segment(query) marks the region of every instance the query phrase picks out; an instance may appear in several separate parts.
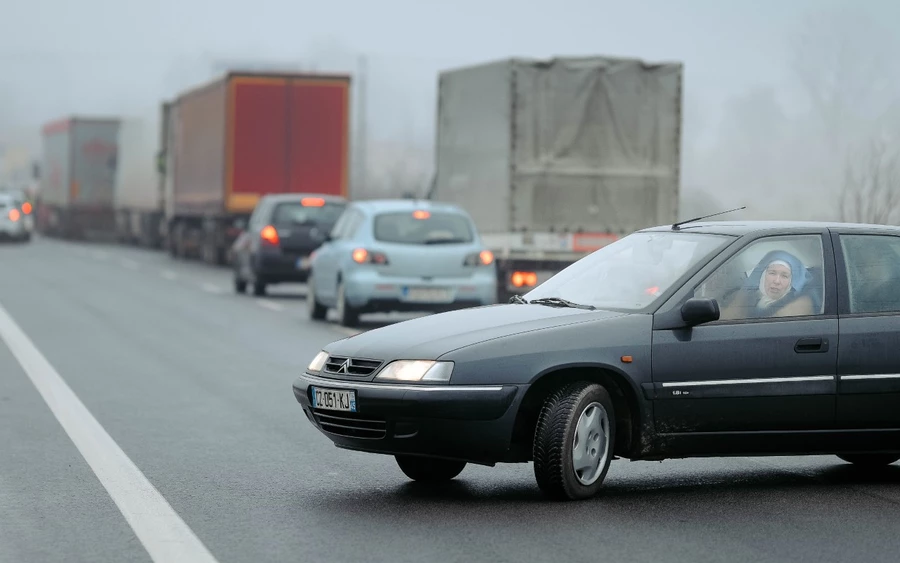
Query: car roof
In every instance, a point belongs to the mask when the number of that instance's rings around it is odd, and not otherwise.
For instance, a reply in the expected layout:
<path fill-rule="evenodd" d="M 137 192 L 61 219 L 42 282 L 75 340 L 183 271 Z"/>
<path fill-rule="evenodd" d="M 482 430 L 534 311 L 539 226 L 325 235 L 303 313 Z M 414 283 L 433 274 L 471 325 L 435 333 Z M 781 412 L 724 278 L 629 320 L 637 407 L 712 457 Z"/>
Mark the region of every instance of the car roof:
<path fill-rule="evenodd" d="M 465 210 L 458 206 L 453 204 L 422 199 L 402 198 L 397 198 L 393 199 L 382 199 L 360 200 L 353 202 L 355 206 L 367 212 L 372 213 L 398 211 L 413 211 L 419 209 L 433 211 L 442 211 L 466 214 Z"/>
<path fill-rule="evenodd" d="M 874 224 L 819 221 L 783 221 L 752 220 L 748 221 L 722 221 L 694 222 L 681 225 L 675 232 L 685 232 L 739 236 L 761 233 L 772 231 L 811 230 L 839 229 L 862 230 L 879 230 L 900 233 L 900 226 Z M 638 232 L 654 232 L 673 231 L 672 225 L 660 225 L 643 229 Z"/>

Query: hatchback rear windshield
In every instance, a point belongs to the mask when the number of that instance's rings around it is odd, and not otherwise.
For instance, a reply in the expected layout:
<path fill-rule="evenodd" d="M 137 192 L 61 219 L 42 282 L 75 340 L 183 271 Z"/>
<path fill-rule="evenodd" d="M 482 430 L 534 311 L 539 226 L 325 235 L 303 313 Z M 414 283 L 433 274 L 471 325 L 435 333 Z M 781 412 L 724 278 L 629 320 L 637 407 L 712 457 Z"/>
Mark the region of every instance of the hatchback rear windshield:
<path fill-rule="evenodd" d="M 458 213 L 444 212 L 407 211 L 385 213 L 379 214 L 374 221 L 374 233 L 375 239 L 382 242 L 408 244 L 441 244 L 464 243 L 472 242 L 474 238 L 470 222 L 467 217 Z"/>
<path fill-rule="evenodd" d="M 300 201 L 278 203 L 273 211 L 272 222 L 277 225 L 304 224 L 315 224 L 322 225 L 335 223 L 345 208 L 346 204 L 339 202 L 330 202 L 312 201 L 305 205 Z"/>

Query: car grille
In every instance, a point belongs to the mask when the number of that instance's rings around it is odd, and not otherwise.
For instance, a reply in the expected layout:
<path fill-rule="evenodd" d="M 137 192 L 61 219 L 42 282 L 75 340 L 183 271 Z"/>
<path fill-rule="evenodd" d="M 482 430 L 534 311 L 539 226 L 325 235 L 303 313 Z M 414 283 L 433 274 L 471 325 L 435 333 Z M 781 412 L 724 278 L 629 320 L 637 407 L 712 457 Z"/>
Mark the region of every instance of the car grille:
<path fill-rule="evenodd" d="M 324 412 L 316 410 L 313 414 L 317 422 L 324 431 L 341 436 L 366 439 L 382 439 L 386 437 L 387 421 L 355 416 L 345 413 L 337 414 Z"/>
<path fill-rule="evenodd" d="M 329 374 L 340 375 L 358 376 L 362 377 L 370 375 L 376 371 L 381 366 L 383 362 L 378 360 L 364 359 L 335 356 L 329 356 L 324 367 L 324 372 Z"/>

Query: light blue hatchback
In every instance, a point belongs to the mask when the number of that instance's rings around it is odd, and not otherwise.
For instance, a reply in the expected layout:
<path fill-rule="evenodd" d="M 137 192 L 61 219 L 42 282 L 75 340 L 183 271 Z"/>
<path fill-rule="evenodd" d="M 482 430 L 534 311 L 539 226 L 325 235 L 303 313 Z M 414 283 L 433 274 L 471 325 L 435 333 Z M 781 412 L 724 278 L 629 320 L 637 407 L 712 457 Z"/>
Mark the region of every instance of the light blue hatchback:
<path fill-rule="evenodd" d="M 496 303 L 497 276 L 493 254 L 483 246 L 474 223 L 468 213 L 455 205 L 408 199 L 354 201 L 348 205 L 325 241 L 311 256 L 307 300 L 310 318 L 324 320 L 329 306 L 336 309 L 340 324 L 353 327 L 363 313 L 401 311 L 438 312 Z"/>

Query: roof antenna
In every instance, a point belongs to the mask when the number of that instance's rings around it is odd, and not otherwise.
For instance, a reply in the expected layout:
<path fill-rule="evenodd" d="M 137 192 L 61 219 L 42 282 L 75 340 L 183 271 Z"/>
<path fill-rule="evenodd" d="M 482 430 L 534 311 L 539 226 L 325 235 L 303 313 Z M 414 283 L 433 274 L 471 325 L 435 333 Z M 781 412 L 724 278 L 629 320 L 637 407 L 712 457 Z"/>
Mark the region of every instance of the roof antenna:
<path fill-rule="evenodd" d="M 737 208 L 712 214 L 704 216 L 698 217 L 675 223 L 672 225 L 671 230 L 675 231 L 679 230 L 680 226 L 685 224 L 703 220 L 706 219 L 724 214 L 746 209 L 746 205 L 741 207 Z"/>

